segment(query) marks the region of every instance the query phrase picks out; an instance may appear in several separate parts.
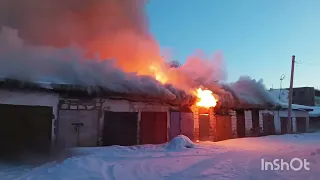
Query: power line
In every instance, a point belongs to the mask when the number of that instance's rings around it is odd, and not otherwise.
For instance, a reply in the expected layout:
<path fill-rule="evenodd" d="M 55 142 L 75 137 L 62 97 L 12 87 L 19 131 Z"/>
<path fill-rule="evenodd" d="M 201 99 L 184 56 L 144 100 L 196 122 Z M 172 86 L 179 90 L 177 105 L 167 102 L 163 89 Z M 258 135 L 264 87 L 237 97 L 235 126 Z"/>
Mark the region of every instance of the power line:
<path fill-rule="evenodd" d="M 311 62 L 307 62 L 303 61 L 304 62 L 300 61 L 295 61 L 295 62 L 298 66 L 302 65 L 305 66 L 305 65 L 309 66 L 313 66 L 320 67 L 320 64 L 318 63 Z"/>

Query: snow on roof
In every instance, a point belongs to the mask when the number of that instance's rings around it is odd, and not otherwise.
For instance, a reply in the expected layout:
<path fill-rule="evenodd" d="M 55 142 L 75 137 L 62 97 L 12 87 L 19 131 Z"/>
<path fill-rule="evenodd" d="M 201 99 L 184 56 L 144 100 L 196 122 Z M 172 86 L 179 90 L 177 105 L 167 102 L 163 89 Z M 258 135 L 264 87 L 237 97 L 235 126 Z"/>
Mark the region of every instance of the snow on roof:
<path fill-rule="evenodd" d="M 309 112 L 309 116 L 312 117 L 320 117 L 320 106 L 315 106 L 314 108 L 313 106 L 313 111 Z"/>
<path fill-rule="evenodd" d="M 292 104 L 292 108 L 293 110 L 308 111 L 313 111 L 313 107 L 311 106 L 307 106 L 295 104 Z M 284 103 L 281 105 L 283 107 L 281 108 L 288 109 L 288 104 Z"/>

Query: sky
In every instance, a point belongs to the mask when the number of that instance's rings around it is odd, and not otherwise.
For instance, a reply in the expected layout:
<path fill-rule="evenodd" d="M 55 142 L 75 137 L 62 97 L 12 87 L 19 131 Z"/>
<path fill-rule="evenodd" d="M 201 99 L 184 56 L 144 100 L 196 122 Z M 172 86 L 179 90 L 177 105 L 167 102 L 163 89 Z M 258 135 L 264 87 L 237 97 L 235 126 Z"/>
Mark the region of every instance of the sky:
<path fill-rule="evenodd" d="M 219 51 L 223 52 L 229 82 L 237 81 L 241 75 L 247 75 L 257 80 L 262 79 L 267 88 L 280 88 L 280 75 L 285 74 L 282 87 L 289 87 L 290 79 L 291 59 L 294 54 L 296 57 L 295 71 L 294 78 L 294 87 L 299 87 L 306 86 L 320 88 L 320 48 L 320 0 L 314 0 L 214 0 L 150 0 L 147 8 L 147 12 L 151 31 L 159 43 L 162 49 L 169 49 L 173 58 L 183 63 L 190 54 L 199 49 L 209 54 Z"/>

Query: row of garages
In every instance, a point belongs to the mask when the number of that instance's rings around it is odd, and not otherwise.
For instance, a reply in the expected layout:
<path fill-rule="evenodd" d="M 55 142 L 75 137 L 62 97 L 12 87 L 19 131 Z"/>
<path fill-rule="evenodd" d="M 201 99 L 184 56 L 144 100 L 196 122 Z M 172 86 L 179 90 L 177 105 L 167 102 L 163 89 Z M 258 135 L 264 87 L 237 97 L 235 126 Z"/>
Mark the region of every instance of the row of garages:
<path fill-rule="evenodd" d="M 263 111 L 252 111 L 248 114 L 243 111 L 238 111 L 224 115 L 214 114 L 215 113 L 203 114 L 195 113 L 190 110 L 183 110 L 165 105 L 153 104 L 115 100 L 107 102 L 86 101 L 70 102 L 57 103 L 57 108 L 52 105 L 58 100 L 41 100 L 41 96 L 30 96 L 29 101 L 22 102 L 10 102 L 0 101 L 0 112 L 1 116 L 0 125 L 0 141 L 3 151 L 11 152 L 14 150 L 34 151 L 33 150 L 43 151 L 49 148 L 53 145 L 58 145 L 64 147 L 111 145 L 159 144 L 164 143 L 176 136 L 176 135 L 183 134 L 195 141 L 218 141 L 233 138 L 251 136 L 278 134 L 284 134 L 288 132 L 287 118 L 283 116 L 286 112 L 275 111 L 267 113 Z M 308 128 L 308 120 L 307 113 L 301 112 L 294 112 L 291 125 L 293 132 L 306 132 Z"/>
<path fill-rule="evenodd" d="M 193 140 L 208 141 L 216 141 L 239 137 L 280 134 L 284 134 L 288 133 L 288 123 L 286 117 L 280 117 L 278 126 L 274 114 L 266 113 L 262 114 L 262 123 L 251 117 L 251 126 L 245 125 L 248 121 L 249 117 L 238 113 L 236 116 L 236 124 L 233 128 L 233 119 L 232 115 L 227 115 L 223 116 L 215 115 L 214 119 L 215 121 L 213 138 L 210 137 L 211 128 L 210 115 L 199 115 L 199 138 L 194 138 L 194 114 L 191 112 L 170 111 L 169 116 L 167 112 L 120 112 L 104 111 L 104 121 L 101 134 L 99 131 L 99 111 L 95 110 L 59 110 L 59 117 L 56 126 L 57 144 L 65 147 L 109 145 L 122 145 L 126 146 L 140 144 L 163 144 L 177 135 L 184 134 Z M 36 106 L 10 105 L 0 104 L 0 111 L 2 118 L 0 125 L 0 133 L 1 143 L 4 143 L 9 150 L 25 147 L 29 149 L 34 147 L 43 148 L 50 146 L 52 131 L 52 107 Z M 302 133 L 307 131 L 307 117 L 294 117 L 295 121 L 291 123 L 291 131 L 295 132 Z M 232 129 L 236 127 L 236 134 L 234 135 Z"/>
<path fill-rule="evenodd" d="M 57 144 L 67 147 L 84 146 L 93 146 L 104 145 L 102 146 L 118 145 L 127 146 L 141 144 L 159 144 L 164 143 L 176 136 L 176 135 L 183 134 L 192 139 L 193 135 L 193 114 L 175 111 L 171 112 L 168 120 L 168 112 L 154 112 L 150 111 L 132 112 L 122 112 L 104 111 L 103 123 L 99 123 L 98 111 L 82 111 L 62 110 L 59 114 L 57 138 Z M 78 129 L 75 129 L 75 121 L 80 125 Z M 103 126 L 99 128 L 99 124 Z"/>

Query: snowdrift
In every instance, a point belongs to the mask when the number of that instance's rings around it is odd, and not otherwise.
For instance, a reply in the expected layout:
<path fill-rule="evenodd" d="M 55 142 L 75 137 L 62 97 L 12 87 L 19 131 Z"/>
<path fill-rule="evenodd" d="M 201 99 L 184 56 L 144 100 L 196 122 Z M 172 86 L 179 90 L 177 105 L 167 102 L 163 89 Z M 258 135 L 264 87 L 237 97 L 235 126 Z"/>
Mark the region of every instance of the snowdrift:
<path fill-rule="evenodd" d="M 179 135 L 177 136 L 170 141 L 166 147 L 167 150 L 182 150 L 186 148 L 191 148 L 195 147 L 195 144 L 187 137 L 183 135 Z"/>

